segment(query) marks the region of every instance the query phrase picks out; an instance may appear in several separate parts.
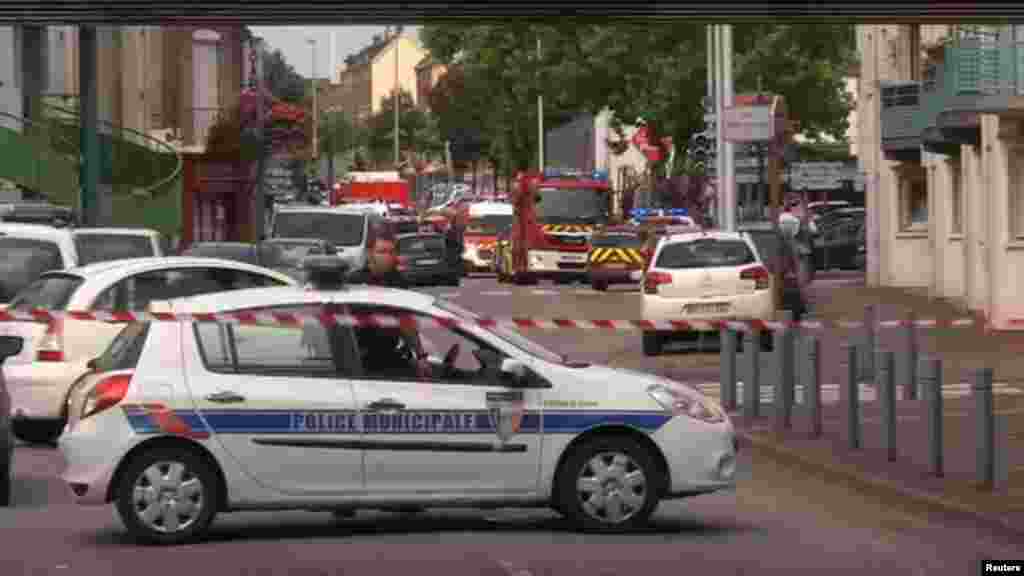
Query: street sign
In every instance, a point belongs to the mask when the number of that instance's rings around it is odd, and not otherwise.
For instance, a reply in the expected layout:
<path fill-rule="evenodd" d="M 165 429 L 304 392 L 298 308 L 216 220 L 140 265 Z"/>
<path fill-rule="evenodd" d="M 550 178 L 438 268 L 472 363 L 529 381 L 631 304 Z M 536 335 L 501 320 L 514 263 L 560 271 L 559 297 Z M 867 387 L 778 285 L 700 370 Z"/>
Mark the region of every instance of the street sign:
<path fill-rule="evenodd" d="M 778 96 L 756 95 L 737 95 L 734 100 L 734 105 L 725 108 L 724 123 L 725 140 L 732 142 L 748 142 L 771 141 L 783 133 L 785 125 L 785 112 L 782 100 Z"/>

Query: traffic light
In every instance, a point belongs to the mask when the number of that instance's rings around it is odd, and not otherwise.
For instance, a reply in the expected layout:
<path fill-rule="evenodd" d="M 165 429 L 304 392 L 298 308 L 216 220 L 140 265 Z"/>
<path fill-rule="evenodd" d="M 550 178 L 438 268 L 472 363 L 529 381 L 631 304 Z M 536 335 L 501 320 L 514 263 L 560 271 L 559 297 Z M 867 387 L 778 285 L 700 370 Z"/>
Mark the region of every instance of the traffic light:
<path fill-rule="evenodd" d="M 702 172 L 706 172 L 708 168 L 713 162 L 715 151 L 715 147 L 713 135 L 710 131 L 705 131 L 694 134 L 689 140 L 687 153 L 697 169 Z"/>

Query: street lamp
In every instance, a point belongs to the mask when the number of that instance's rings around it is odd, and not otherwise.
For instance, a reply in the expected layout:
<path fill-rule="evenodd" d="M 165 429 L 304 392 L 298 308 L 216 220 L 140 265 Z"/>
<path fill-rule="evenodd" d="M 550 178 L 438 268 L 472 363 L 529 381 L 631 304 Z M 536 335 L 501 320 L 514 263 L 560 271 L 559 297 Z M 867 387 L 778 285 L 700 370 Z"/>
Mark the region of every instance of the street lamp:
<path fill-rule="evenodd" d="M 399 54 L 401 27 L 396 27 L 394 38 L 394 51 L 395 55 L 394 62 L 394 98 L 393 102 L 394 108 L 394 164 L 397 171 L 400 161 L 400 147 L 399 124 L 400 94 L 399 71 Z"/>
<path fill-rule="evenodd" d="M 312 58 L 311 81 L 313 93 L 313 116 L 312 155 L 313 159 L 318 159 L 319 137 L 318 131 L 319 119 L 318 96 L 318 87 L 316 70 L 317 58 L 317 40 L 309 36 L 306 41 L 312 48 L 311 54 Z"/>

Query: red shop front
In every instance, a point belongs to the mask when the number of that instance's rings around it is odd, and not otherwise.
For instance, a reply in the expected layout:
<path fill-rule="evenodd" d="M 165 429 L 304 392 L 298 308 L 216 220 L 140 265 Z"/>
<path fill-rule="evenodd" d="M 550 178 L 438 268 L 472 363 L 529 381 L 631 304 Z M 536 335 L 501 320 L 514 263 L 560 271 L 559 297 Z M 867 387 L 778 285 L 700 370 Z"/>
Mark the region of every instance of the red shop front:
<path fill-rule="evenodd" d="M 256 182 L 256 163 L 235 158 L 224 158 L 207 155 L 185 154 L 183 160 L 183 184 L 182 205 L 183 226 L 182 249 L 196 242 L 254 242 L 255 238 L 252 214 L 252 203 Z"/>

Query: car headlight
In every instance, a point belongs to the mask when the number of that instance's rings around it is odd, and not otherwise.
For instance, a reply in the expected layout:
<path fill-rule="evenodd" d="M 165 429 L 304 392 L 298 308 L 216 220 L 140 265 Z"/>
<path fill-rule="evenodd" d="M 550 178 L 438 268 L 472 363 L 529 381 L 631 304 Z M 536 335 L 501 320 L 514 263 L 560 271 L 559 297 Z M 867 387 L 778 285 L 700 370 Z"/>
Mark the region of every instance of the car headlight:
<path fill-rule="evenodd" d="M 681 414 L 708 423 L 722 423 L 726 418 L 725 412 L 718 403 L 701 396 L 696 391 L 691 391 L 679 386 L 673 386 L 661 384 L 656 384 L 647 388 L 647 392 L 663 407 L 674 414 Z"/>

